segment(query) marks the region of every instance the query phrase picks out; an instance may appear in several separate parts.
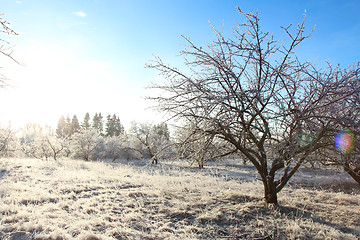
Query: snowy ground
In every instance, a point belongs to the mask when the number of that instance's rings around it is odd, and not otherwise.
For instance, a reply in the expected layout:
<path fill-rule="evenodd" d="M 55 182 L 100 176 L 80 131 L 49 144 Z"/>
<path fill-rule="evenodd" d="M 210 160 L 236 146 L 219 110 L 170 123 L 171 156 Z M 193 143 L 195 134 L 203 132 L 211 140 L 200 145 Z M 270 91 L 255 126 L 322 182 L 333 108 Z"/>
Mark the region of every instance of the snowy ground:
<path fill-rule="evenodd" d="M 278 239 L 356 239 L 360 237 L 360 208 L 359 187 L 344 172 L 332 170 L 305 169 L 297 173 L 294 179 L 279 195 L 280 207 L 265 206 L 263 202 L 263 189 L 253 167 L 230 161 L 211 164 L 202 170 L 194 169 L 183 163 L 163 162 L 157 166 L 152 166 L 140 161 L 129 164 L 125 161 L 117 163 L 89 162 L 74 160 L 45 161 L 30 159 L 0 159 L 0 239 L 250 239 L 259 238 L 269 235 Z"/>

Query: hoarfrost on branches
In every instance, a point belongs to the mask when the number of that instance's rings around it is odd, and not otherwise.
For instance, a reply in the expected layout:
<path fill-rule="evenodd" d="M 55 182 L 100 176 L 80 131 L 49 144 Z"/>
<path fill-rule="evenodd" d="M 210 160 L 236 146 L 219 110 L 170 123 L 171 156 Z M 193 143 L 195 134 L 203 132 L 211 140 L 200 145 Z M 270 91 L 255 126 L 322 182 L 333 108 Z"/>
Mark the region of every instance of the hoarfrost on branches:
<path fill-rule="evenodd" d="M 225 38 L 223 33 L 214 29 L 215 39 L 206 46 L 198 47 L 186 36 L 187 47 L 181 52 L 187 69 L 181 70 L 166 64 L 157 56 L 147 67 L 155 69 L 167 80 L 164 84 L 155 85 L 151 87 L 161 90 L 165 94 L 148 98 L 158 102 L 159 109 L 168 113 L 172 118 L 180 120 L 196 131 L 197 137 L 193 138 L 193 142 L 204 141 L 202 154 L 198 151 L 198 159 L 209 154 L 205 147 L 218 143 L 225 146 L 229 146 L 223 154 L 239 153 L 255 166 L 263 183 L 266 203 L 277 203 L 277 195 L 299 168 L 304 163 L 319 150 L 329 146 L 330 139 L 332 139 L 341 119 L 349 119 L 342 110 L 337 112 L 339 103 L 350 100 L 359 94 L 359 64 L 345 69 L 329 66 L 324 69 L 317 69 L 313 63 L 300 60 L 295 52 L 296 47 L 311 36 L 305 33 L 305 17 L 295 30 L 290 26 L 283 28 L 290 41 L 287 45 L 278 43 L 270 33 L 261 30 L 258 14 L 246 14 L 238 8 L 239 12 L 245 19 L 244 24 L 238 24 L 233 33 L 233 38 Z"/>

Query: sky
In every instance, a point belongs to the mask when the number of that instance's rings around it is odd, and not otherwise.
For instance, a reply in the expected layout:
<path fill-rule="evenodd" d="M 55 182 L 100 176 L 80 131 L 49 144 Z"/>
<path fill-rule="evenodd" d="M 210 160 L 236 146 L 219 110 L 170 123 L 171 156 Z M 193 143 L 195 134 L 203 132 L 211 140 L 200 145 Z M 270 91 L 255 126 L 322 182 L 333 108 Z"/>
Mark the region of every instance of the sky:
<path fill-rule="evenodd" d="M 124 126 L 129 127 L 131 121 L 157 123 L 166 119 L 162 114 L 150 109 L 155 103 L 143 98 L 155 94 L 146 87 L 162 80 L 156 71 L 145 67 L 155 56 L 159 56 L 166 62 L 176 66 L 183 63 L 179 53 L 184 47 L 185 42 L 181 35 L 189 36 L 197 45 L 204 45 L 212 40 L 214 36 L 209 23 L 220 29 L 223 25 L 225 34 L 230 34 L 236 23 L 244 20 L 236 9 L 237 5 L 245 12 L 259 12 L 260 23 L 263 30 L 271 33 L 281 42 L 285 36 L 280 26 L 295 25 L 303 20 L 305 9 L 307 16 L 305 25 L 309 32 L 316 26 L 311 38 L 307 39 L 296 52 L 300 57 L 322 66 L 326 61 L 344 68 L 359 60 L 360 46 L 360 1 L 356 0 L 273 0 L 217 0 L 162 0 L 28 0 L 1 0 L 0 12 L 19 35 L 8 39 L 15 45 L 13 55 L 20 65 L 0 55 L 0 72 L 10 79 L 11 87 L 0 89 L 0 124 L 8 124 L 10 120 L 13 126 L 20 127 L 30 122 L 50 125 L 56 128 L 57 122 L 61 115 L 72 117 L 75 113 L 81 122 L 87 111 L 92 116 L 99 111 L 104 115 L 115 114 L 119 116 Z"/>

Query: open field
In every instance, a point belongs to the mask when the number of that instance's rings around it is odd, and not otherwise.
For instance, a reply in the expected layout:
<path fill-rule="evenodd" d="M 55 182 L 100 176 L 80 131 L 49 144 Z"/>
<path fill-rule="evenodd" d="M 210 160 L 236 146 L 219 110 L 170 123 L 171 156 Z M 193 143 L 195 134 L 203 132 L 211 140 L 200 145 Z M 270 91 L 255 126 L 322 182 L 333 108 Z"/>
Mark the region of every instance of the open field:
<path fill-rule="evenodd" d="M 251 239 L 269 236 L 276 239 L 358 239 L 360 235 L 360 208 L 359 187 L 344 173 L 332 170 L 305 169 L 297 173 L 295 178 L 279 195 L 280 207 L 265 206 L 263 202 L 263 188 L 253 168 L 236 162 L 224 162 L 208 166 L 202 170 L 191 168 L 182 163 L 161 163 L 157 166 L 152 166 L 140 161 L 130 164 L 124 161 L 118 163 L 88 162 L 77 160 L 44 161 L 31 159 L 0 159 L 0 239 Z"/>

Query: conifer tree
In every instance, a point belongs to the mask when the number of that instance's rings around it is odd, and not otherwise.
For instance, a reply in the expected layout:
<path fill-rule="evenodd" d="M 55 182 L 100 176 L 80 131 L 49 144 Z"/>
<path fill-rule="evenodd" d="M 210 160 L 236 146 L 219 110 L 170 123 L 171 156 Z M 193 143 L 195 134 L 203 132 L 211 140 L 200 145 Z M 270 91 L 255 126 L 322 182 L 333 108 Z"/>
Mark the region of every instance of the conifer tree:
<path fill-rule="evenodd" d="M 74 115 L 71 121 L 71 135 L 79 131 L 80 129 L 80 125 L 78 119 L 76 115 Z"/>
<path fill-rule="evenodd" d="M 87 130 L 90 129 L 91 126 L 90 121 L 90 114 L 87 112 L 85 115 L 84 119 L 81 125 L 82 129 L 83 129 Z"/>
<path fill-rule="evenodd" d="M 160 136 L 166 140 L 169 140 L 170 138 L 170 133 L 168 127 L 166 123 L 161 123 L 157 125 L 154 125 L 153 129 L 156 134 L 156 135 Z"/>
<path fill-rule="evenodd" d="M 71 136 L 72 132 L 72 125 L 71 120 L 68 114 L 67 116 L 64 130 L 64 135 L 67 137 Z"/>
<path fill-rule="evenodd" d="M 102 113 L 96 113 L 93 118 L 93 122 L 92 125 L 93 129 L 94 129 L 101 135 L 103 135 L 103 118 L 101 114 Z"/>
<path fill-rule="evenodd" d="M 113 119 L 110 114 L 107 117 L 106 127 L 105 132 L 106 130 L 106 136 L 110 137 L 114 136 L 114 124 Z"/>
<path fill-rule="evenodd" d="M 123 125 L 122 125 L 120 120 L 119 117 L 117 117 L 114 113 L 113 117 L 114 121 L 114 134 L 115 136 L 119 136 L 123 134 L 124 133 L 124 129 Z"/>
<path fill-rule="evenodd" d="M 58 123 L 56 131 L 57 137 L 64 137 L 64 131 L 66 124 L 65 117 L 62 115 L 58 121 Z"/>
<path fill-rule="evenodd" d="M 117 117 L 114 113 L 112 117 L 110 114 L 107 116 L 106 129 L 106 136 L 110 136 L 110 137 L 115 136 L 119 136 L 124 133 L 124 128 L 121 123 L 119 117 Z"/>

